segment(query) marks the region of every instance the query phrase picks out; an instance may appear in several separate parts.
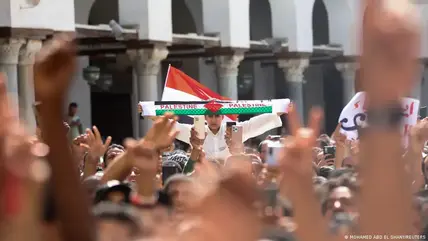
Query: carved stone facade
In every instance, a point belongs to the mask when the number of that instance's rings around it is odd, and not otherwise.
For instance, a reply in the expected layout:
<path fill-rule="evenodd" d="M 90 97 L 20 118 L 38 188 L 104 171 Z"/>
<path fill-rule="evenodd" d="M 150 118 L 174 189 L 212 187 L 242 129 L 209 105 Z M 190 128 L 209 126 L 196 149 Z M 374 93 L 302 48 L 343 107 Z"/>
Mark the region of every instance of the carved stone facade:
<path fill-rule="evenodd" d="M 219 56 L 215 57 L 215 61 L 217 69 L 218 74 L 219 76 L 232 75 L 236 75 L 238 74 L 239 66 L 241 62 L 244 58 L 244 53 L 236 53 L 232 55 L 223 56 Z"/>
<path fill-rule="evenodd" d="M 168 50 L 166 45 L 157 45 L 150 49 L 129 50 L 127 53 L 134 68 L 133 92 L 132 99 L 136 102 L 144 100 L 159 100 L 159 95 L 158 91 L 160 70 L 162 66 L 161 64 L 162 60 L 166 59 L 168 55 Z M 139 121 L 134 119 L 133 124 L 135 132 L 141 137 L 147 132 L 151 125 L 151 122 L 147 121 Z M 137 116 L 136 104 L 132 106 L 133 110 Z"/>
<path fill-rule="evenodd" d="M 290 59 L 284 60 L 282 59 L 278 61 L 278 66 L 283 70 L 286 75 L 287 82 L 288 81 L 294 83 L 303 83 L 305 82 L 304 77 L 304 72 L 309 65 L 309 59 L 305 58 L 301 58 L 297 59 Z"/>
<path fill-rule="evenodd" d="M 346 62 L 344 63 L 337 63 L 335 64 L 338 71 L 341 72 L 344 81 L 343 86 L 343 94 L 344 104 L 346 105 L 352 98 L 355 94 L 356 87 L 355 79 L 356 81 L 356 75 L 357 71 L 360 67 L 358 62 Z"/>
<path fill-rule="evenodd" d="M 167 58 L 168 54 L 168 49 L 162 45 L 158 45 L 151 49 L 129 50 L 128 53 L 129 56 L 136 72 L 140 76 L 156 76 L 159 74 L 161 67 L 161 61 Z"/>
<path fill-rule="evenodd" d="M 19 57 L 18 61 L 19 65 L 30 65 L 34 64 L 34 62 L 35 56 L 42 46 L 42 41 L 38 40 L 28 40 L 20 49 L 19 53 Z"/>
<path fill-rule="evenodd" d="M 215 60 L 217 72 L 219 93 L 224 96 L 233 99 L 238 99 L 238 90 L 237 85 L 238 85 L 237 81 L 239 70 L 239 66 L 240 62 L 244 59 L 244 52 L 236 52 L 232 55 L 220 56 L 215 57 Z"/>
<path fill-rule="evenodd" d="M 33 67 L 35 56 L 42 46 L 42 40 L 29 40 L 21 47 L 19 55 L 18 74 L 18 83 L 19 101 L 20 117 L 27 125 L 28 130 L 35 133 L 36 127 L 36 123 L 34 114 L 33 105 L 35 101 L 34 84 L 34 77 Z"/>
<path fill-rule="evenodd" d="M 14 65 L 18 64 L 19 60 L 19 56 L 20 50 L 22 46 L 25 42 L 25 40 L 19 39 L 4 39 L 0 40 L 0 64 L 4 65 L 7 64 Z"/>
<path fill-rule="evenodd" d="M 360 67 L 358 62 L 348 62 L 344 63 L 336 63 L 335 65 L 338 71 L 340 71 L 345 81 L 354 81 L 356 72 Z"/>

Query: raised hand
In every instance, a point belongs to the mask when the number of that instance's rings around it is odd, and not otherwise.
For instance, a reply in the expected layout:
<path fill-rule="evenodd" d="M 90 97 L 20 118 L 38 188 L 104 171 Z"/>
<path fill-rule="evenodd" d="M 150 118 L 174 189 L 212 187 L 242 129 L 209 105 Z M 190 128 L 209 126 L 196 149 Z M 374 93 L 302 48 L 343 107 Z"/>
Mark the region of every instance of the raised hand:
<path fill-rule="evenodd" d="M 37 55 L 34 67 L 34 71 L 35 83 L 34 81 L 36 98 L 43 102 L 46 101 L 55 101 L 62 100 L 66 96 L 76 65 L 76 46 L 74 42 L 74 36 L 67 34 L 60 34 L 46 44 Z M 62 104 L 62 102 L 57 104 Z"/>
<path fill-rule="evenodd" d="M 81 164 L 80 162 L 83 160 L 85 154 L 88 150 L 89 148 L 87 145 L 87 140 L 88 142 L 87 135 L 85 134 L 81 135 L 79 135 L 79 136 L 73 139 L 72 146 L 72 151 L 73 155 L 78 163 Z"/>
<path fill-rule="evenodd" d="M 374 106 L 379 104 L 375 102 L 387 102 L 396 101 L 410 93 L 414 82 L 417 78 L 416 74 L 418 66 L 417 61 L 420 51 L 420 22 L 417 12 L 410 1 L 406 0 L 390 0 L 374 1 L 366 0 L 367 5 L 363 25 L 363 53 L 361 57 L 362 77 L 360 80 L 363 88 L 369 95 L 370 101 Z"/>
<path fill-rule="evenodd" d="M 294 211 L 296 214 L 294 219 L 299 228 L 296 231 L 296 238 L 300 240 L 332 240 L 326 231 L 327 227 L 319 210 L 319 202 L 313 190 L 313 184 L 312 180 L 313 170 L 313 161 L 312 163 L 313 153 L 312 148 L 316 145 L 316 141 L 319 134 L 322 115 L 321 109 L 313 109 L 309 116 L 309 126 L 304 128 L 294 107 L 289 109 L 288 118 L 289 128 L 292 135 L 285 140 L 283 152 L 279 161 L 282 173 L 282 179 L 280 185 L 281 194 L 287 196 L 293 204 Z M 313 232 L 307 232 L 310 228 Z"/>
<path fill-rule="evenodd" d="M 31 149 L 31 142 L 29 136 L 27 136 L 23 128 L 19 123 L 19 122 L 16 110 L 10 106 L 8 98 L 4 75 L 0 75 L 0 157 L 2 177 L 7 177 L 11 175 L 20 177 L 21 178 L 26 177 L 30 162 L 32 160 Z M 6 199 L 8 195 L 12 193 L 6 193 Z M 1 210 L 7 212 L 10 210 Z M 23 200 L 15 200 L 19 202 Z"/>
<path fill-rule="evenodd" d="M 160 117 L 155 120 L 152 127 L 148 132 L 144 138 L 145 141 L 152 143 L 157 150 L 161 150 L 170 146 L 179 132 L 175 129 L 175 125 L 176 121 L 174 115 L 171 113 L 166 113 L 165 115 Z"/>
<path fill-rule="evenodd" d="M 198 138 L 198 134 L 194 128 L 191 129 L 190 139 L 190 143 L 193 149 L 194 148 L 198 148 L 202 146 L 203 146 L 205 139 L 200 139 Z M 206 133 L 205 136 L 206 138 Z"/>
<path fill-rule="evenodd" d="M 230 150 L 231 148 L 231 131 L 229 127 L 228 129 L 226 129 L 224 138 L 227 145 Z"/>
<path fill-rule="evenodd" d="M 8 223 L 7 232 L 2 233 L 3 240 L 29 240 L 41 234 L 38 231 L 39 216 L 41 204 L 41 187 L 49 176 L 49 167 L 43 162 L 35 158 L 41 157 L 46 155 L 45 145 L 37 142 L 34 138 L 28 134 L 20 123 L 17 114 L 16 107 L 10 105 L 7 94 L 5 77 L 0 74 L 0 202 L 1 206 L 0 213 L 0 219 L 3 224 Z M 21 232 L 23 228 L 27 232 Z"/>
<path fill-rule="evenodd" d="M 309 124 L 307 128 L 304 128 L 301 123 L 294 107 L 290 107 L 288 115 L 289 128 L 292 135 L 288 138 L 285 138 L 284 149 L 282 157 L 279 161 L 281 166 L 282 171 L 284 174 L 284 179 L 291 179 L 285 182 L 290 184 L 297 180 L 303 179 L 312 180 L 312 159 L 313 153 L 312 148 L 316 145 L 316 141 L 320 130 L 320 122 L 322 118 L 322 111 L 319 109 L 314 109 L 311 111 Z"/>
<path fill-rule="evenodd" d="M 419 74 L 420 34 L 420 25 L 418 14 L 410 0 L 390 0 L 376 1 L 366 0 L 363 5 L 366 9 L 365 18 L 363 24 L 362 54 L 360 61 L 362 75 L 360 79 L 362 86 L 367 93 L 366 100 L 368 113 L 374 113 L 379 110 L 385 110 L 391 114 L 396 109 L 401 107 L 401 99 L 410 93 Z M 362 155 L 359 162 L 359 176 L 363 181 L 365 186 L 361 189 L 359 203 L 359 232 L 364 233 L 375 233 L 391 234 L 412 233 L 412 190 L 408 175 L 405 171 L 405 163 L 402 158 L 402 136 L 397 122 L 373 125 L 360 137 L 360 146 Z M 378 205 L 379 198 L 389 200 L 388 205 Z M 379 170 L 383 171 L 379 177 Z M 389 115 L 384 113 L 383 118 Z M 390 189 L 384 187 L 396 187 Z"/>
<path fill-rule="evenodd" d="M 87 196 L 80 182 L 80 177 L 71 153 L 66 131 L 63 124 L 63 109 L 75 68 L 76 56 L 76 45 L 73 41 L 73 37 L 65 34 L 61 34 L 48 41 L 44 45 L 36 57 L 34 68 L 34 83 L 36 99 L 42 103 L 39 108 L 40 126 L 43 139 L 51 150 L 47 158 L 52 170 L 51 175 L 51 179 L 52 189 L 55 196 L 55 205 L 57 208 L 59 222 L 61 223 L 61 240 L 73 240 L 92 241 L 94 237 L 93 221 L 90 215 Z"/>
<path fill-rule="evenodd" d="M 140 171 L 148 170 L 156 172 L 158 165 L 160 153 L 161 150 L 171 146 L 178 132 L 174 127 L 175 123 L 175 120 L 169 121 L 175 117 L 172 113 L 168 113 L 163 116 L 158 118 L 153 124 L 152 128 L 148 132 L 146 136 L 142 139 L 137 141 L 138 140 L 129 139 L 124 143 L 127 148 L 127 154 L 132 163 L 132 165 L 140 169 Z"/>
<path fill-rule="evenodd" d="M 410 129 L 409 138 L 409 146 L 410 150 L 416 153 L 420 154 L 423 150 L 425 143 L 428 139 L 428 118 L 425 118 L 417 123 L 417 124 Z"/>
<path fill-rule="evenodd" d="M 235 172 L 227 176 L 218 183 L 215 188 L 205 195 L 203 200 L 194 211 L 200 218 L 201 223 L 198 228 L 190 230 L 181 234 L 180 240 L 196 241 L 203 239 L 207 241 L 222 240 L 236 240 L 247 241 L 258 240 L 261 226 L 257 216 L 257 211 L 254 204 L 258 198 L 255 184 L 253 178 L 248 174 L 240 172 Z M 235 213 L 231 217 L 230 213 Z"/>
<path fill-rule="evenodd" d="M 102 157 L 107 149 L 110 145 L 112 140 L 112 136 L 108 136 L 105 142 L 103 142 L 102 137 L 97 127 L 93 126 L 92 130 L 87 128 L 86 132 L 87 138 L 87 143 L 85 144 L 80 144 L 82 145 L 88 149 L 88 157 L 92 159 L 93 160 L 97 160 Z"/>
<path fill-rule="evenodd" d="M 131 139 L 127 139 L 124 144 L 127 149 L 127 154 L 132 162 L 134 167 L 138 168 L 139 171 L 145 174 L 149 172 L 149 173 L 156 174 L 158 168 L 158 164 L 160 159 L 159 157 L 159 153 L 154 144 L 154 143 L 142 140 L 138 141 Z"/>
<path fill-rule="evenodd" d="M 336 168 L 340 168 L 342 165 L 343 160 L 350 154 L 350 142 L 347 138 L 345 134 L 341 133 L 340 132 L 341 124 L 339 123 L 335 131 L 332 136 L 332 137 L 335 142 L 336 149 L 336 153 L 334 163 L 336 167 Z"/>

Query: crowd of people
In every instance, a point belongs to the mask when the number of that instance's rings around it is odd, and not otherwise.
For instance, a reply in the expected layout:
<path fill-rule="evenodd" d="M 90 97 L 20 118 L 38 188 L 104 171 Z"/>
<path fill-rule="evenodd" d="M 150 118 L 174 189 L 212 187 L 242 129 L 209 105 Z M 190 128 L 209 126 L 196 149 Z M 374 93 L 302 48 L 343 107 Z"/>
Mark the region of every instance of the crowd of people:
<path fill-rule="evenodd" d="M 340 124 L 332 135 L 320 134 L 323 114 L 321 109 L 314 108 L 308 116 L 308 126 L 303 125 L 293 105 L 284 113 L 260 115 L 246 122 L 226 124 L 221 115 L 206 115 L 206 132 L 203 136 L 193 126 L 179 124 L 173 113 L 151 118 L 154 124 L 142 139 L 127 139 L 122 145 L 113 143 L 114 137 L 105 137 L 95 126 L 84 131 L 75 111 L 78 105 L 71 104 L 65 123 L 63 108 L 75 67 L 76 48 L 73 36 L 58 35 L 44 45 L 37 57 L 34 69 L 34 83 L 37 102 L 37 133 L 34 137 L 19 120 L 16 107 L 9 103 L 5 75 L 0 81 L 0 240 L 15 241 L 41 240 L 45 241 L 96 241 L 159 240 L 213 241 L 226 240 L 252 241 L 257 240 L 277 240 L 322 241 L 352 239 L 375 239 L 426 240 L 428 233 L 428 163 L 426 143 L 428 139 L 428 119 L 421 119 L 410 131 L 408 146 L 403 149 L 400 127 L 402 117 L 400 99 L 410 93 L 417 75 L 420 40 L 419 22 L 407 0 L 386 0 L 382 1 L 368 1 L 363 30 L 360 82 L 366 93 L 367 125 L 359 129 L 359 140 L 349 140 L 340 131 Z M 287 115 L 287 136 L 269 136 L 254 149 L 233 140 L 231 131 L 234 126 L 242 127 L 242 142 L 281 125 L 279 115 Z"/>

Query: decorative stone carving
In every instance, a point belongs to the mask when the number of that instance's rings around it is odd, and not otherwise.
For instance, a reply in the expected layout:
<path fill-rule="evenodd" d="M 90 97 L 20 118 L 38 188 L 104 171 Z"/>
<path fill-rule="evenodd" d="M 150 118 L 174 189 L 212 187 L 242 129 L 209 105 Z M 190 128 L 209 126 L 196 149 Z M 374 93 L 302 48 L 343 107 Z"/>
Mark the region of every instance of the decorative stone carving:
<path fill-rule="evenodd" d="M 354 81 L 355 79 L 355 74 L 356 72 L 359 68 L 360 67 L 358 62 L 348 62 L 344 63 L 337 63 L 335 64 L 338 71 L 340 71 L 343 77 L 346 81 Z"/>
<path fill-rule="evenodd" d="M 34 64 L 34 62 L 35 56 L 42 46 L 42 42 L 39 40 L 28 40 L 26 44 L 20 49 L 19 56 L 19 65 L 30 65 Z"/>
<path fill-rule="evenodd" d="M 139 76 L 158 76 L 161 66 L 161 61 L 167 58 L 169 52 L 165 45 L 158 45 L 150 49 L 128 50 L 128 54 L 131 60 L 136 71 Z"/>
<path fill-rule="evenodd" d="M 18 64 L 19 57 L 19 53 L 22 46 L 25 42 L 25 40 L 21 39 L 1 39 L 0 42 L 0 64 L 7 64 L 14 65 Z"/>
<path fill-rule="evenodd" d="M 295 59 L 279 60 L 278 63 L 279 68 L 283 69 L 283 70 L 286 75 L 287 81 L 294 83 L 303 83 L 305 82 L 304 77 L 304 72 L 309 65 L 309 59 L 305 58 L 298 58 L 300 59 Z"/>
<path fill-rule="evenodd" d="M 239 66 L 240 62 L 244 59 L 244 53 L 242 52 L 236 52 L 235 54 L 231 55 L 223 56 L 219 56 L 215 57 L 215 60 L 219 76 L 236 75 L 234 76 L 238 75 Z"/>
<path fill-rule="evenodd" d="M 359 68 L 360 67 L 358 62 L 345 62 L 343 63 L 337 63 L 335 64 L 338 71 L 340 71 L 344 80 L 343 87 L 343 96 L 344 104 L 347 104 L 352 98 L 355 94 L 355 82 L 356 72 Z"/>

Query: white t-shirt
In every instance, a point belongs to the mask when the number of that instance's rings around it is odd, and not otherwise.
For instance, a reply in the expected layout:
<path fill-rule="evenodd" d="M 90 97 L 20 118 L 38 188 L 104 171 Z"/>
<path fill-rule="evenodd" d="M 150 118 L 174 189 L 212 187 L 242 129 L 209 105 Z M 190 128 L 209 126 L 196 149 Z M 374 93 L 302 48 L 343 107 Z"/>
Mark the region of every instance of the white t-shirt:
<path fill-rule="evenodd" d="M 67 121 L 70 126 L 69 135 L 70 139 L 73 140 L 80 135 L 79 126 L 74 125 L 73 127 L 72 125 L 70 124 L 74 122 L 78 122 L 80 121 L 80 117 L 76 115 L 72 117 L 68 117 L 68 119 Z"/>
<path fill-rule="evenodd" d="M 280 117 L 276 114 L 263 114 L 254 117 L 247 121 L 236 123 L 238 125 L 243 127 L 243 142 L 251 138 L 261 135 L 267 131 L 276 128 L 280 127 L 282 124 Z M 203 147 L 204 150 L 208 159 L 221 159 L 225 160 L 230 154 L 228 147 L 224 138 L 226 131 L 226 123 L 222 123 L 219 130 L 217 134 L 213 134 L 210 129 L 206 125 L 206 129 L 207 135 Z M 176 138 L 181 141 L 190 144 L 190 133 L 192 125 L 177 123 L 177 128 L 180 132 Z"/>

